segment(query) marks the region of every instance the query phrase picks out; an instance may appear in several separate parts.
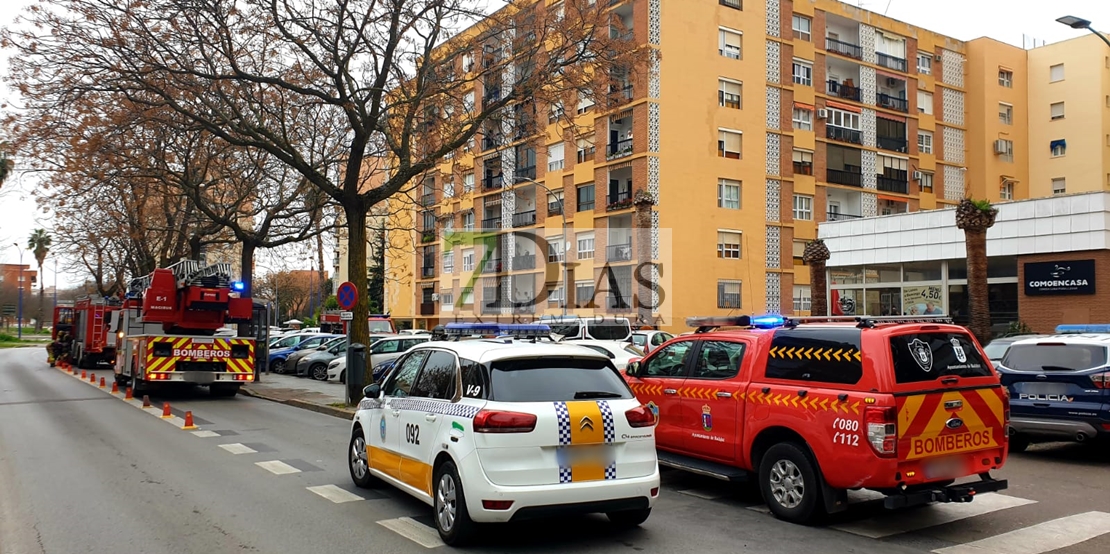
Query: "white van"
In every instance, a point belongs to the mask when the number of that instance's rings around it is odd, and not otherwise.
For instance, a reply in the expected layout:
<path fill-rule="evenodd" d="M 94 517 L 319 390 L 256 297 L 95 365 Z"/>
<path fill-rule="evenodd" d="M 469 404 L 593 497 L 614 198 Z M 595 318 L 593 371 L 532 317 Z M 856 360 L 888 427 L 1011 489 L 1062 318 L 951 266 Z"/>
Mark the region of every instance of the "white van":
<path fill-rule="evenodd" d="M 629 341 L 632 335 L 631 323 L 628 318 L 593 316 L 584 317 L 568 315 L 566 316 L 541 316 L 538 323 L 549 325 L 552 333 L 563 336 L 565 340 L 584 339 L 623 341 Z"/>

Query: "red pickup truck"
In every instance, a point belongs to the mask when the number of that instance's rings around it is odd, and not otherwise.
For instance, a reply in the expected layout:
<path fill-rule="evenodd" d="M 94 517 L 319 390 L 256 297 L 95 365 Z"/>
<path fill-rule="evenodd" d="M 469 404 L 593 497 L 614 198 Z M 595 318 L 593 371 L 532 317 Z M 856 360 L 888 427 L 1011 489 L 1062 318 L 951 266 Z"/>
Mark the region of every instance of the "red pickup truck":
<path fill-rule="evenodd" d="M 660 464 L 726 480 L 756 479 L 772 513 L 783 519 L 806 524 L 847 507 L 847 489 L 868 488 L 885 494 L 888 509 L 931 502 L 969 502 L 978 493 L 1006 489 L 1007 481 L 992 478 L 989 472 L 1003 467 L 1007 457 L 1009 398 L 982 349 L 966 329 L 935 318 L 811 318 L 807 320 L 741 316 L 737 318 L 691 318 L 688 323 L 700 331 L 672 339 L 626 370 L 629 385 L 657 417 L 656 438 Z M 958 479 L 978 475 L 977 481 L 955 484 Z M 726 324 L 740 329 L 719 330 Z"/>

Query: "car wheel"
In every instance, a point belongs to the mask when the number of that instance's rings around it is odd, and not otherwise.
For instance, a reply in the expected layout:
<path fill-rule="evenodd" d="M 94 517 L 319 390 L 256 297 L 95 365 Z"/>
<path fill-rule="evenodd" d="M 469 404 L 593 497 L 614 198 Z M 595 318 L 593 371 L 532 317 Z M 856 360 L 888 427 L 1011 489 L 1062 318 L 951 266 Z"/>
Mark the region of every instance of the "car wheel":
<path fill-rule="evenodd" d="M 276 360 L 271 363 L 270 369 L 272 373 L 279 374 L 285 374 L 285 360 Z"/>
<path fill-rule="evenodd" d="M 616 526 L 623 528 L 631 528 L 639 526 L 647 520 L 651 513 L 651 508 L 644 508 L 646 509 L 631 510 L 606 513 L 607 518 Z"/>
<path fill-rule="evenodd" d="M 339 379 L 340 383 L 345 384 L 345 370 L 340 372 Z"/>
<path fill-rule="evenodd" d="M 319 381 L 328 381 L 328 375 L 327 366 L 323 364 L 316 364 L 311 367 L 309 372 L 312 378 Z"/>
<path fill-rule="evenodd" d="M 770 511 L 781 519 L 795 523 L 806 524 L 815 523 L 823 514 L 820 500 L 820 486 L 817 473 L 805 452 L 795 443 L 780 443 L 771 447 L 763 457 L 759 469 L 759 479 L 761 491 Z"/>
<path fill-rule="evenodd" d="M 447 461 L 437 468 L 433 480 L 435 484 L 434 495 L 434 510 L 433 517 L 438 533 L 445 544 L 456 546 L 463 545 L 473 536 L 474 524 L 470 519 L 461 482 L 456 468 L 453 462 Z"/>
<path fill-rule="evenodd" d="M 1008 446 L 1008 451 L 1011 453 L 1017 453 L 1024 452 L 1030 445 L 1030 441 L 1028 438 L 1021 435 L 1013 435 L 1009 437 Z"/>
<path fill-rule="evenodd" d="M 376 483 L 376 478 L 372 476 L 369 470 L 367 447 L 363 431 L 360 427 L 353 433 L 349 447 L 348 454 L 349 469 L 351 477 L 355 485 L 360 488 L 372 488 Z"/>

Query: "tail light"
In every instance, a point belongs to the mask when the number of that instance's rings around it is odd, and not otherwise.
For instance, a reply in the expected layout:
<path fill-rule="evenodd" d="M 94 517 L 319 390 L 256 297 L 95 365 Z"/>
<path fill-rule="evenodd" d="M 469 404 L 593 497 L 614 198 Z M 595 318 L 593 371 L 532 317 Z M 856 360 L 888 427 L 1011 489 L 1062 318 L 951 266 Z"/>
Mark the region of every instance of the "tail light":
<path fill-rule="evenodd" d="M 1103 373 L 1095 374 L 1090 376 L 1094 386 L 1100 389 L 1110 389 L 1110 372 L 1105 372 Z"/>
<path fill-rule="evenodd" d="M 537 416 L 533 414 L 515 412 L 480 410 L 473 419 L 474 432 L 479 433 L 528 433 L 533 431 L 537 422 Z"/>
<path fill-rule="evenodd" d="M 868 440 L 875 453 L 882 457 L 893 457 L 896 453 L 897 436 L 896 425 L 896 413 L 894 407 L 880 407 L 868 406 L 865 410 L 864 417 Z"/>
<path fill-rule="evenodd" d="M 646 406 L 642 405 L 638 407 L 625 412 L 625 416 L 628 423 L 631 427 L 636 428 L 651 427 L 656 423 L 654 413 Z"/>
<path fill-rule="evenodd" d="M 1002 388 L 1003 396 L 1003 409 L 1004 423 L 1007 427 L 1007 430 L 1010 422 L 1010 401 L 1011 399 L 1009 391 L 1007 388 Z"/>

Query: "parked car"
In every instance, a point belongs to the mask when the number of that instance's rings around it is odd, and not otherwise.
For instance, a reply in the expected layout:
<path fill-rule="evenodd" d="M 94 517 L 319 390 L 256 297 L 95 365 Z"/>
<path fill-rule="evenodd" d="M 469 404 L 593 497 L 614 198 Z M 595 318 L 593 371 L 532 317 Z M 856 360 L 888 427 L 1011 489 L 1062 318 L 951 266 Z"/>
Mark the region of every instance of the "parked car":
<path fill-rule="evenodd" d="M 1011 410 L 1009 447 L 1012 452 L 1021 452 L 1032 442 L 1057 440 L 1083 441 L 1094 439 L 1110 439 L 1110 334 L 1069 334 L 1028 338 L 1014 342 L 997 368 L 1003 384 L 1009 389 Z"/>
<path fill-rule="evenodd" d="M 329 363 L 327 370 L 328 374 L 327 381 L 333 381 L 337 380 L 345 384 L 346 369 L 347 365 L 347 358 L 345 355 L 337 358 Z M 371 345 L 379 340 L 396 335 L 371 335 L 369 338 Z"/>
<path fill-rule="evenodd" d="M 671 334 L 663 331 L 653 331 L 633 331 L 631 338 L 631 343 L 647 354 L 675 336 Z"/>
<path fill-rule="evenodd" d="M 330 340 L 334 340 L 338 335 L 322 335 L 298 334 L 285 337 L 271 343 L 269 351 L 268 364 L 271 372 L 279 374 L 285 373 L 289 364 L 288 359 L 300 352 L 308 350 L 314 350 Z"/>
<path fill-rule="evenodd" d="M 1016 336 L 1002 337 L 991 340 L 988 344 L 984 346 L 984 351 L 988 356 L 993 366 L 997 368 L 999 363 L 1003 359 L 1010 348 L 1015 342 L 1026 339 L 1042 337 L 1046 335 L 1018 335 Z"/>
<path fill-rule="evenodd" d="M 295 374 L 298 362 L 305 357 L 320 350 L 325 350 L 346 339 L 344 335 L 320 335 L 326 337 L 323 342 L 318 345 L 314 348 L 308 348 L 297 351 L 289 355 L 286 361 L 285 368 L 285 372 Z"/>
<path fill-rule="evenodd" d="M 594 351 L 602 354 L 609 358 L 614 365 L 618 370 L 623 372 L 627 368 L 629 361 L 641 358 L 646 354 L 634 345 L 627 342 L 615 341 L 593 340 L 574 340 L 560 343 L 561 344 L 587 348 Z"/>
<path fill-rule="evenodd" d="M 432 335 L 399 335 L 399 336 L 384 338 L 372 344 L 369 349 L 370 362 L 370 366 L 373 367 L 385 361 L 397 358 L 413 347 L 419 344 L 430 341 Z"/>
<path fill-rule="evenodd" d="M 349 340 L 345 337 L 334 340 L 300 358 L 296 362 L 296 376 L 301 377 L 309 377 L 322 381 L 327 380 L 327 368 L 329 363 L 338 357 L 345 356 Z"/>

